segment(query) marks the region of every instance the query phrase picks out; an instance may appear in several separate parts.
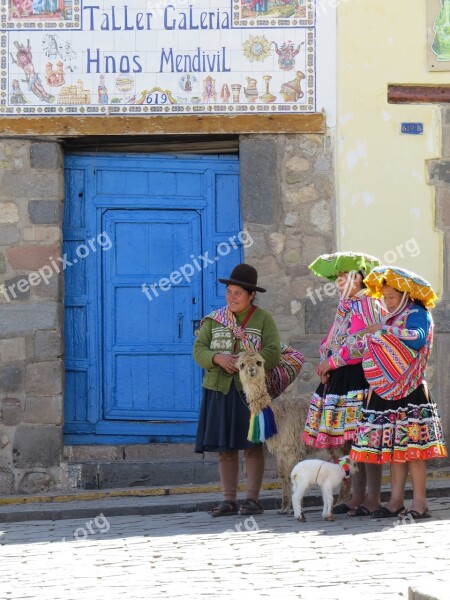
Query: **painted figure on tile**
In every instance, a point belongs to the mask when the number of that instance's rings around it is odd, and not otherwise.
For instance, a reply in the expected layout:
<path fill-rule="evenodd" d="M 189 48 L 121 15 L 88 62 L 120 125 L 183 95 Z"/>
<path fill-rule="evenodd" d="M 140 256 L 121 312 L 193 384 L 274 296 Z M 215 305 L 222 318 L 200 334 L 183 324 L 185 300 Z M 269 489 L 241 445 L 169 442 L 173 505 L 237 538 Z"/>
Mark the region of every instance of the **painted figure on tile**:
<path fill-rule="evenodd" d="M 278 63 L 281 70 L 292 70 L 295 65 L 295 57 L 300 51 L 301 46 L 304 45 L 304 42 L 300 43 L 296 48 L 293 43 L 290 39 L 288 42 L 285 42 L 279 47 L 275 41 L 272 41 L 275 47 L 275 51 L 279 57 L 278 59 Z"/>
<path fill-rule="evenodd" d="M 21 18 L 29 16 L 33 14 L 32 4 L 33 6 L 33 0 L 12 0 L 11 9 L 11 18 Z"/>
<path fill-rule="evenodd" d="M 441 7 L 436 17 L 433 29 L 435 34 L 432 46 L 432 50 L 436 55 L 438 61 L 446 61 L 450 60 L 450 0 L 441 0 Z"/>
<path fill-rule="evenodd" d="M 225 103 L 227 103 L 231 95 L 231 93 L 228 85 L 226 83 L 222 85 L 220 97 Z"/>
<path fill-rule="evenodd" d="M 19 81 L 16 79 L 14 79 L 11 85 L 10 104 L 15 105 L 19 105 L 26 104 L 27 101 L 20 87 Z"/>
<path fill-rule="evenodd" d="M 251 6 L 252 10 L 256 11 L 258 13 L 266 13 L 268 9 L 268 0 L 252 0 Z"/>
<path fill-rule="evenodd" d="M 203 90 L 203 101 L 208 102 L 212 100 L 215 102 L 217 95 L 215 88 L 215 80 L 210 75 L 204 79 Z"/>
<path fill-rule="evenodd" d="M 29 90 L 41 100 L 51 103 L 56 99 L 45 90 L 38 75 L 35 71 L 32 60 L 31 47 L 28 39 L 27 41 L 27 47 L 17 41 L 13 42 L 17 49 L 16 59 L 11 55 L 12 63 L 17 64 L 24 71 Z"/>
<path fill-rule="evenodd" d="M 190 74 L 187 74 L 185 83 L 184 88 L 185 91 L 190 92 L 192 91 L 192 85 L 190 77 Z"/>
<path fill-rule="evenodd" d="M 104 74 L 100 74 L 100 82 L 98 86 L 98 103 L 101 104 L 108 104 L 108 92 L 107 88 L 105 84 L 105 78 Z"/>

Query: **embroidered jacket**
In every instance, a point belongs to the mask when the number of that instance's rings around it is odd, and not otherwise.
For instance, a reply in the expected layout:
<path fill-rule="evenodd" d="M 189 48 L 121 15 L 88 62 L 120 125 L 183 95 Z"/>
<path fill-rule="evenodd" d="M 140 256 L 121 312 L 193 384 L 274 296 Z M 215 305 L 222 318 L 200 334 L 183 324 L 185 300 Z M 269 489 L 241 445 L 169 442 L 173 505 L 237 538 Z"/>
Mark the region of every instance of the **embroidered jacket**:
<path fill-rule="evenodd" d="M 336 369 L 342 366 L 361 363 L 364 350 L 364 330 L 368 325 L 381 322 L 385 312 L 379 301 L 369 296 L 363 290 L 351 298 L 341 299 L 337 309 L 334 322 L 320 347 L 320 357 L 321 363 L 328 358 L 332 369 Z"/>
<path fill-rule="evenodd" d="M 238 373 L 230 377 L 219 365 L 213 364 L 212 359 L 216 353 L 234 354 L 245 350 L 241 340 L 237 337 L 239 333 L 238 327 L 234 333 L 230 328 L 217 322 L 207 315 L 204 320 L 194 346 L 193 354 L 196 361 L 202 368 L 206 370 L 202 384 L 205 389 L 217 390 L 225 394 L 229 392 L 233 378 L 238 390 L 243 390 Z M 258 306 L 245 327 L 245 332 L 253 342 L 265 361 L 265 369 L 269 370 L 277 366 L 280 360 L 281 347 L 278 330 L 272 316 Z M 242 323 L 250 309 L 242 313 L 235 315 L 237 324 Z"/>
<path fill-rule="evenodd" d="M 370 386 L 377 394 L 387 400 L 397 400 L 405 397 L 425 382 L 426 368 L 432 345 L 433 333 L 433 324 L 430 312 L 410 301 L 401 313 L 389 319 L 376 334 L 367 336 L 363 364 L 365 375 Z"/>

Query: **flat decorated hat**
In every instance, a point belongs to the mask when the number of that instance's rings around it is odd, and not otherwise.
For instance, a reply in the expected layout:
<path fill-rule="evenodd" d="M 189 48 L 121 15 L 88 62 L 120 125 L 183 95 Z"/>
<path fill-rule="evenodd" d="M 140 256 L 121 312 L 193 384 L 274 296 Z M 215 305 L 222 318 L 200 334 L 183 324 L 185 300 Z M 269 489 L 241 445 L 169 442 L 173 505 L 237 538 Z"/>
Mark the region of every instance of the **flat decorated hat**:
<path fill-rule="evenodd" d="M 429 282 L 412 272 L 395 266 L 388 266 L 382 265 L 374 268 L 364 280 L 370 295 L 379 299 L 382 295 L 382 286 L 386 285 L 395 289 L 400 292 L 407 292 L 411 299 L 421 301 L 424 306 L 428 308 L 434 307 L 437 299 L 438 299 Z"/>
<path fill-rule="evenodd" d="M 332 281 L 336 280 L 340 273 L 347 273 L 353 271 L 362 271 L 365 276 L 372 271 L 374 267 L 381 265 L 381 261 L 375 257 L 364 253 L 354 252 L 338 252 L 331 254 L 324 254 L 319 256 L 314 262 L 309 265 L 309 269 L 313 271 L 318 276 L 326 278 Z"/>

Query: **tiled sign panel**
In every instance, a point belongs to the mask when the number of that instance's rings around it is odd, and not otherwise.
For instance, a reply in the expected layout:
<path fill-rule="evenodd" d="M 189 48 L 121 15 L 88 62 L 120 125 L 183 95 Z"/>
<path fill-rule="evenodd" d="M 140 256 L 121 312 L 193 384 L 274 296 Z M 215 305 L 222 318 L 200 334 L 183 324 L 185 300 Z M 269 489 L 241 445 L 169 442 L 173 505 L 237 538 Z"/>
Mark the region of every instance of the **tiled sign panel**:
<path fill-rule="evenodd" d="M 6 115 L 54 115 L 149 114 L 153 113 L 186 114 L 200 113 L 217 114 L 282 112 L 306 113 L 315 111 L 315 0 L 64 0 L 0 0 L 1 20 L 1 94 L 0 113 Z"/>

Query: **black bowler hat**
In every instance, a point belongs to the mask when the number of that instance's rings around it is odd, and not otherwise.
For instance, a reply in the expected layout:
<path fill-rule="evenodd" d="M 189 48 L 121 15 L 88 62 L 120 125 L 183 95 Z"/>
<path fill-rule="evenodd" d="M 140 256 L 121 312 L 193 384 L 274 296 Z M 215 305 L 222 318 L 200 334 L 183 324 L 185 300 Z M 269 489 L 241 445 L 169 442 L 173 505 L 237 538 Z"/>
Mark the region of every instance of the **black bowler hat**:
<path fill-rule="evenodd" d="M 229 279 L 223 279 L 219 278 L 218 281 L 225 284 L 237 285 L 249 291 L 254 291 L 265 292 L 266 289 L 257 286 L 257 277 L 258 277 L 256 269 L 252 266 L 248 264 L 242 263 L 234 267 Z"/>

